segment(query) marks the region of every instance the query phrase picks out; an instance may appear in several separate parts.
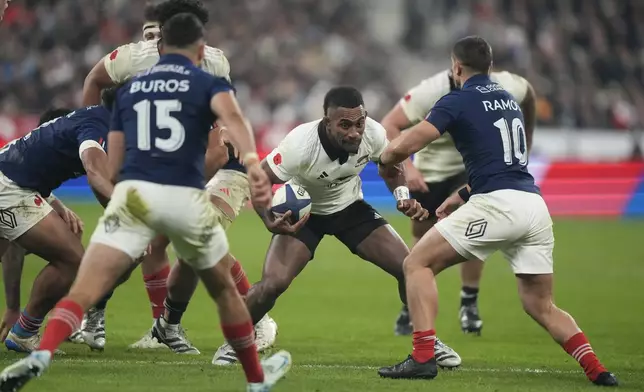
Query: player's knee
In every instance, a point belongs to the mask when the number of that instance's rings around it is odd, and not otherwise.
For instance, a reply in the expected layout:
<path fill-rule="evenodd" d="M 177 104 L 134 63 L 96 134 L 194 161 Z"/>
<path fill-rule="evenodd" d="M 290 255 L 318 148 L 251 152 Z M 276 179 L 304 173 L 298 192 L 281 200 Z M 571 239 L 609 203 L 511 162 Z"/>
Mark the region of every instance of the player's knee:
<path fill-rule="evenodd" d="M 554 309 L 554 305 L 551 300 L 542 297 L 525 295 L 521 299 L 523 308 L 526 313 L 536 320 L 540 321 L 545 320 L 548 316 Z"/>
<path fill-rule="evenodd" d="M 424 267 L 421 262 L 420 258 L 413 254 L 409 254 L 404 260 L 403 264 L 403 268 L 404 276 L 408 276 L 413 273 Z"/>

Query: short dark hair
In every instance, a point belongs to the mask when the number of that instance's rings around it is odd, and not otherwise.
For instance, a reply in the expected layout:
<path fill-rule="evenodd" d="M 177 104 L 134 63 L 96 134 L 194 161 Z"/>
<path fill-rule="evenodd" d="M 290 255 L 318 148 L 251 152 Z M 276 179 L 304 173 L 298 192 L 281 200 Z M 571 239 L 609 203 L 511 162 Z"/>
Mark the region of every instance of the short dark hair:
<path fill-rule="evenodd" d="M 145 21 L 151 22 L 152 21 L 158 21 L 157 5 L 151 2 L 147 3 L 144 11 L 144 15 Z"/>
<path fill-rule="evenodd" d="M 323 109 L 325 114 L 329 108 L 339 107 L 350 108 L 355 108 L 361 105 L 364 105 L 362 94 L 354 87 L 341 86 L 339 87 L 335 87 L 328 91 L 324 99 Z"/>
<path fill-rule="evenodd" d="M 164 45 L 180 48 L 185 48 L 195 43 L 200 39 L 204 38 L 205 34 L 204 28 L 202 23 L 194 14 L 188 13 L 181 13 L 172 17 L 162 26 L 161 33 Z"/>
<path fill-rule="evenodd" d="M 51 108 L 46 111 L 40 116 L 38 125 L 40 126 L 44 123 L 52 120 L 66 115 L 72 112 L 73 110 L 66 108 Z"/>
<path fill-rule="evenodd" d="M 471 69 L 476 72 L 485 73 L 489 72 L 492 64 L 492 49 L 489 43 L 481 37 L 477 36 L 468 36 L 457 41 L 454 46 L 452 51 L 453 55 L 462 65 Z"/>
<path fill-rule="evenodd" d="M 116 100 L 117 95 L 120 88 L 124 86 L 130 80 L 127 80 L 111 87 L 103 89 L 101 93 L 101 97 L 102 105 L 111 111 Z"/>
<path fill-rule="evenodd" d="M 209 19 L 209 15 L 208 11 L 200 0 L 167 0 L 155 6 L 157 20 L 162 27 L 165 24 L 174 16 L 181 13 L 191 13 L 199 19 L 203 25 L 206 25 Z"/>

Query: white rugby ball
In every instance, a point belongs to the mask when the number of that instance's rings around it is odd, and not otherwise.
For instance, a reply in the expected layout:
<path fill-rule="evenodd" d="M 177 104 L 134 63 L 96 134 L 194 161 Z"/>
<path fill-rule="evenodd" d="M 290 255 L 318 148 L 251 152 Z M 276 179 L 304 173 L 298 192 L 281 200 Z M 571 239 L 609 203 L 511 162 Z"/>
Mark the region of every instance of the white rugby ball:
<path fill-rule="evenodd" d="M 311 198 L 307 191 L 302 187 L 298 185 L 285 184 L 285 185 L 277 189 L 274 195 L 273 195 L 271 211 L 278 216 L 284 215 L 287 211 L 291 211 L 291 221 L 296 222 L 311 211 Z"/>

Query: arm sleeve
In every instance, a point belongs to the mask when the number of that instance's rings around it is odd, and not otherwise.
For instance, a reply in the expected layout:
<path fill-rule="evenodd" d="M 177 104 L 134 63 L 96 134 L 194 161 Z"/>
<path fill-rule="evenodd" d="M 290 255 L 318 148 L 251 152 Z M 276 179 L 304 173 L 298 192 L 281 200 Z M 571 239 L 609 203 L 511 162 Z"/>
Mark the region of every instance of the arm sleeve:
<path fill-rule="evenodd" d="M 371 139 L 372 150 L 369 158 L 372 162 L 378 160 L 380 156 L 384 151 L 389 143 L 387 136 L 386 131 L 382 125 L 378 121 L 373 121 L 371 125 L 373 128 Z"/>
<path fill-rule="evenodd" d="M 205 60 L 203 64 L 203 70 L 212 75 L 219 78 L 222 78 L 229 82 L 231 81 L 230 74 L 230 65 L 228 60 L 224 54 L 220 50 L 210 47 L 206 47 Z"/>
<path fill-rule="evenodd" d="M 210 87 L 208 91 L 209 95 L 209 98 L 211 98 L 218 94 L 218 93 L 232 91 L 234 92 L 235 90 L 231 83 L 224 78 L 218 77 L 211 77 L 211 83 Z"/>
<path fill-rule="evenodd" d="M 106 124 L 95 121 L 86 121 L 78 132 L 77 136 L 79 147 L 79 157 L 81 157 L 83 152 L 84 151 L 89 148 L 98 148 L 104 151 L 106 142 L 105 138 L 107 133 Z"/>
<path fill-rule="evenodd" d="M 104 65 L 108 74 L 114 83 L 120 83 L 126 80 L 132 76 L 130 73 L 132 63 L 131 58 L 132 53 L 130 45 L 122 45 L 103 58 Z"/>
<path fill-rule="evenodd" d="M 429 113 L 426 120 L 434 126 L 443 135 L 457 119 L 459 111 L 458 101 L 456 93 L 450 93 L 439 100 Z"/>
<path fill-rule="evenodd" d="M 266 161 L 273 172 L 279 179 L 285 182 L 298 175 L 303 160 L 302 157 L 303 146 L 298 146 L 298 139 L 292 130 L 274 150 L 266 157 Z"/>

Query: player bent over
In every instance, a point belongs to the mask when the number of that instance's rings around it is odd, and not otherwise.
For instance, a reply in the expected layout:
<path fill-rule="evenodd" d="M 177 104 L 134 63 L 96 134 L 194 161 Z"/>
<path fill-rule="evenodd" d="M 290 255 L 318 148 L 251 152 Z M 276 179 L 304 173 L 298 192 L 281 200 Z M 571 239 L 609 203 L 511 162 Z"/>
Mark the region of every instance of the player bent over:
<path fill-rule="evenodd" d="M 472 36 L 459 40 L 452 49 L 452 70 L 455 81 L 461 88 L 446 95 L 437 102 L 426 119 L 392 142 L 380 157 L 381 165 L 390 166 L 400 162 L 449 131 L 463 159 L 469 175 L 469 185 L 445 201 L 436 211 L 440 221 L 418 242 L 404 262 L 408 299 L 414 329 L 412 354 L 399 364 L 379 369 L 380 376 L 390 378 L 434 378 L 437 374 L 435 350 L 435 321 L 437 314 L 438 297 L 435 275 L 449 267 L 475 258 L 483 261 L 499 249 L 510 263 L 517 278 L 519 293 L 525 311 L 551 335 L 583 368 L 588 378 L 597 385 L 614 386 L 618 384 L 616 377 L 601 364 L 585 336 L 571 316 L 552 303 L 554 239 L 549 211 L 527 167 L 527 150 L 523 116 L 518 101 L 500 85 L 491 80 L 489 74 L 492 63 L 492 49 L 484 39 Z M 453 209 L 464 203 L 462 207 L 450 214 Z"/>
<path fill-rule="evenodd" d="M 153 326 L 140 340 L 132 344 L 131 348 L 146 349 L 168 347 L 177 354 L 200 354 L 199 350 L 189 341 L 180 323 L 198 283 L 198 279 L 193 270 L 179 259 L 171 269 L 166 251 L 169 241 L 165 236 L 158 236 L 151 242 L 151 252 L 145 256 L 141 266 L 146 289 L 152 308 Z M 93 104 L 99 99 L 101 89 L 124 82 L 136 74 L 154 65 L 159 59 L 158 49 L 159 27 L 176 14 L 186 12 L 196 15 L 205 26 L 210 16 L 200 0 L 166 0 L 157 5 L 151 5 L 146 8 L 145 21 L 142 27 L 143 41 L 122 45 L 96 64 L 85 80 L 83 95 L 84 104 Z M 218 221 L 226 231 L 249 199 L 248 182 L 244 167 L 234 155 L 230 157 L 209 181 L 206 188 L 216 209 Z M 72 338 L 75 342 L 86 343 L 94 348 L 104 348 L 106 341 L 104 312 L 111 295 L 111 291 L 89 311 L 82 324 L 82 335 L 79 331 Z M 230 65 L 222 51 L 214 47 L 206 46 L 201 68 L 212 75 L 230 80 Z M 277 333 L 277 324 L 267 315 L 255 325 L 255 342 L 260 352 L 273 346 Z M 236 259 L 231 269 L 238 290 L 242 296 L 246 295 L 250 287 L 250 283 L 240 263 Z"/>
<path fill-rule="evenodd" d="M 161 28 L 164 39 L 161 57 L 157 65 L 128 82 L 119 90 L 113 112 L 111 131 L 109 135 L 110 166 L 115 174 L 120 168 L 119 181 L 113 190 L 112 197 L 92 237 L 75 282 L 68 295 L 56 305 L 38 351 L 4 370 L 0 376 L 0 390 L 18 390 L 30 379 L 41 374 L 51 363 L 52 353 L 80 324 L 84 313 L 107 292 L 143 251 L 157 234 L 166 235 L 171 241 L 178 255 L 193 268 L 217 304 L 224 335 L 235 348 L 241 360 L 248 382 L 248 391 L 267 391 L 289 370 L 291 359 L 287 352 L 277 353 L 262 367 L 254 344 L 252 323 L 242 298 L 236 290 L 230 271 L 231 264 L 225 232 L 217 223 L 213 207 L 204 188 L 204 162 L 211 126 L 217 115 L 229 127 L 246 165 L 253 201 L 257 208 L 270 207 L 271 187 L 265 172 L 261 169 L 255 149 L 252 132 L 247 126 L 232 92 L 233 88 L 226 80 L 209 75 L 197 67 L 204 55 L 204 27 L 193 14 L 183 13 L 174 16 Z"/>
<path fill-rule="evenodd" d="M 389 224 L 362 197 L 360 174 L 368 162 L 378 157 L 388 143 L 385 130 L 378 122 L 368 117 L 360 92 L 350 87 L 338 87 L 328 91 L 323 104 L 324 118 L 300 125 L 290 132 L 275 150 L 261 163 L 273 184 L 290 183 L 304 187 L 311 196 L 312 210 L 308 220 L 304 219 L 292 226 L 287 222 L 288 214 L 277 220 L 268 209 L 256 209 L 268 229 L 274 233 L 265 261 L 262 279 L 251 288 L 247 302 L 253 320 L 259 320 L 273 307 L 280 296 L 314 256 L 316 248 L 325 235 L 333 235 L 361 258 L 379 267 L 397 279 L 400 298 L 405 303 L 405 289 L 402 264 L 409 251 L 404 242 Z M 380 174 L 396 196 L 398 209 L 413 219 L 425 219 L 428 213 L 414 200 L 409 198 L 402 173 L 398 169 L 380 170 Z M 441 366 L 454 367 L 461 364 L 460 357 L 449 347 L 442 345 Z M 234 352 L 225 344 L 218 351 L 213 362 L 231 363 L 236 360 Z"/>
<path fill-rule="evenodd" d="M 441 138 L 425 147 L 415 154 L 413 162 L 409 159 L 404 160 L 405 177 L 412 196 L 425 208 L 430 212 L 430 218 L 423 222 L 411 220 L 414 245 L 437 221 L 435 211 L 448 197 L 467 184 L 468 176 L 462 158 L 449 134 L 444 134 Z M 454 81 L 451 70 L 445 70 L 426 79 L 408 91 L 405 95 L 383 119 L 381 123 L 386 128 L 389 140 L 394 140 L 406 129 L 424 120 L 427 114 L 439 99 L 450 92 L 459 88 Z M 483 323 L 478 311 L 478 295 L 483 266 L 481 260 L 472 260 L 461 264 L 461 283 L 459 320 L 463 332 L 480 335 Z M 491 80 L 499 84 L 519 102 L 526 121 L 525 129 L 528 152 L 531 148 L 533 134 L 536 121 L 536 99 L 534 90 L 528 81 L 521 76 L 504 71 L 490 73 Z M 395 324 L 395 335 L 409 335 L 413 332 L 407 307 L 404 306 Z"/>
<path fill-rule="evenodd" d="M 68 291 L 74 279 L 84 251 L 79 237 L 83 227 L 77 217 L 52 196 L 51 192 L 67 180 L 86 174 L 90 185 L 97 195 L 106 198 L 109 194 L 109 177 L 107 171 L 107 157 L 104 151 L 104 146 L 107 135 L 110 113 L 104 106 L 96 106 L 72 111 L 62 109 L 50 110 L 41 117 L 40 126 L 24 136 L 11 142 L 0 150 L 0 235 L 3 239 L 0 254 L 5 252 L 8 242 L 45 259 L 48 263 L 35 279 L 28 304 L 11 329 L 4 343 L 12 351 L 30 352 L 36 348 L 40 339 L 38 332 L 45 316 Z M 3 258 L 4 280 L 19 282 L 24 254 L 14 248 L 10 259 Z M 19 290 L 15 282 L 7 290 Z M 4 328 L 13 320 L 5 319 Z"/>

